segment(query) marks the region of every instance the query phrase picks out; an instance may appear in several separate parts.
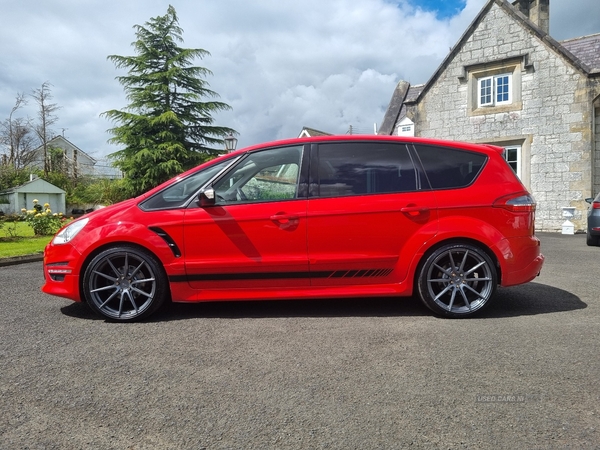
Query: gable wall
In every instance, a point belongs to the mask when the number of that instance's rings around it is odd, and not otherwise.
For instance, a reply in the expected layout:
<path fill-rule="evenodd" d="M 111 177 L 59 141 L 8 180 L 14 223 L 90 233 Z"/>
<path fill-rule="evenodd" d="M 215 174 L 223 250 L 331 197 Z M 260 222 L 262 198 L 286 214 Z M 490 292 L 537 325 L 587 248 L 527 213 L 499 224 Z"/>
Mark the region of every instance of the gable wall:
<path fill-rule="evenodd" d="M 62 140 L 60 137 L 48 142 L 48 148 L 59 148 L 65 151 L 66 158 L 69 164 L 69 171 L 72 175 L 73 164 L 75 160 L 75 150 L 78 149 L 66 140 Z M 80 150 L 77 153 L 77 173 L 80 175 L 92 175 L 95 173 L 94 162 L 89 156 Z M 44 169 L 44 162 L 43 147 L 40 147 L 36 152 L 35 160 L 30 163 L 28 167 L 34 167 L 40 169 Z"/>
<path fill-rule="evenodd" d="M 416 124 L 417 135 L 475 142 L 506 144 L 522 143 L 522 179 L 538 201 L 536 225 L 539 230 L 560 230 L 563 220 L 561 206 L 576 206 L 575 230 L 585 229 L 587 207 L 584 199 L 592 195 L 592 110 L 587 78 L 545 45 L 494 2 L 490 10 L 458 53 L 448 64 L 434 84 L 415 107 L 407 114 Z M 527 55 L 530 66 L 522 63 L 517 70 L 520 76 L 522 109 L 483 115 L 469 115 L 467 101 L 470 86 L 465 78 L 458 80 L 465 75 L 465 66 L 479 65 L 486 62 L 518 58 Z"/>

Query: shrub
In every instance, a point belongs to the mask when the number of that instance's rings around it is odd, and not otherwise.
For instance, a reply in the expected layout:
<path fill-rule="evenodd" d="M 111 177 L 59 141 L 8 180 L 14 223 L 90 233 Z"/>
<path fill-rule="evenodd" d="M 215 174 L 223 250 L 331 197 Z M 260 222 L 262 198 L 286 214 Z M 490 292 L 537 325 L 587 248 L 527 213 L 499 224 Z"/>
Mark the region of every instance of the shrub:
<path fill-rule="evenodd" d="M 54 235 L 69 219 L 62 214 L 64 213 L 52 213 L 49 203 L 44 204 L 42 208 L 37 199 L 33 199 L 33 208 L 30 210 L 22 209 L 23 217 L 26 222 L 32 227 L 35 235 L 39 236 L 50 235 Z"/>

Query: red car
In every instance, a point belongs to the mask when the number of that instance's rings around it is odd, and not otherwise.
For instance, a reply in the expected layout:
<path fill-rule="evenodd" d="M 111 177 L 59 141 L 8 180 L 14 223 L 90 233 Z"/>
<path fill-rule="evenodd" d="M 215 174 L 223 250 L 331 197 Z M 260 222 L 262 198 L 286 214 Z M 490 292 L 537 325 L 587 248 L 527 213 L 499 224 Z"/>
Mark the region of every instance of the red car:
<path fill-rule="evenodd" d="M 480 311 L 492 301 L 497 285 L 508 286 L 529 282 L 539 274 L 544 258 L 534 231 L 535 201 L 505 161 L 500 147 L 415 138 L 371 136 L 329 136 L 275 142 L 236 151 L 197 167 L 136 198 L 88 214 L 64 227 L 46 248 L 44 258 L 45 293 L 87 302 L 93 310 L 114 321 L 129 321 L 146 318 L 167 301 L 182 302 L 383 296 L 418 296 L 436 315 L 465 318 Z"/>

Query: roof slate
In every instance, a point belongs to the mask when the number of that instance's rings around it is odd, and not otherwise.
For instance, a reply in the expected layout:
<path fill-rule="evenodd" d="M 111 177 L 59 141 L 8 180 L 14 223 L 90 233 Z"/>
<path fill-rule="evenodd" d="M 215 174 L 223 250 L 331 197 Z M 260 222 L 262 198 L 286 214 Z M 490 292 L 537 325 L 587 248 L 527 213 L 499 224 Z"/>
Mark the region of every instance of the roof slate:
<path fill-rule="evenodd" d="M 562 41 L 559 43 L 579 60 L 589 68 L 591 73 L 600 72 L 600 33 Z"/>

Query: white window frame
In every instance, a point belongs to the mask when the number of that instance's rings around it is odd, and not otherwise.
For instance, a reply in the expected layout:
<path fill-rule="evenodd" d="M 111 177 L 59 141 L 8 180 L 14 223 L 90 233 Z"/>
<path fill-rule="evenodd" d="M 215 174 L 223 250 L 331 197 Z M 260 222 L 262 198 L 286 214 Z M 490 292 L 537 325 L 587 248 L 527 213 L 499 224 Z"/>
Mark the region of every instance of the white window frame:
<path fill-rule="evenodd" d="M 511 167 L 516 174 L 519 179 L 522 179 L 522 157 L 521 153 L 522 147 L 521 145 L 511 145 L 509 146 L 505 146 L 504 157 Z M 516 158 L 509 158 L 509 151 L 515 150 Z"/>
<path fill-rule="evenodd" d="M 481 77 L 477 79 L 477 89 L 478 107 L 490 107 L 510 104 L 512 103 L 513 75 L 512 73 L 502 73 L 497 75 Z M 508 88 L 507 86 L 508 93 L 507 100 L 498 100 L 500 82 L 504 79 L 508 80 L 507 81 Z"/>

